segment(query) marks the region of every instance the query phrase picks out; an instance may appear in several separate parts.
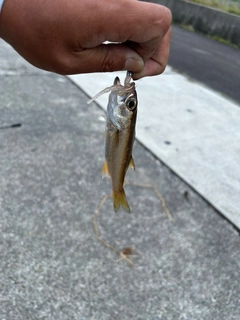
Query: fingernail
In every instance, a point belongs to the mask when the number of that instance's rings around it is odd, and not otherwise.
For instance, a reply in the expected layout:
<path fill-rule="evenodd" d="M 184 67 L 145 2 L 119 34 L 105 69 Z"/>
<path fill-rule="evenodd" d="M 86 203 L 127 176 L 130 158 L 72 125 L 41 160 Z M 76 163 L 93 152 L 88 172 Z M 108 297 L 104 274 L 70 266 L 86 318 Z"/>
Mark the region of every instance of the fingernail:
<path fill-rule="evenodd" d="M 140 58 L 128 58 L 125 63 L 124 68 L 124 70 L 129 70 L 133 72 L 140 72 L 142 71 L 144 67 L 144 63 L 142 59 Z"/>

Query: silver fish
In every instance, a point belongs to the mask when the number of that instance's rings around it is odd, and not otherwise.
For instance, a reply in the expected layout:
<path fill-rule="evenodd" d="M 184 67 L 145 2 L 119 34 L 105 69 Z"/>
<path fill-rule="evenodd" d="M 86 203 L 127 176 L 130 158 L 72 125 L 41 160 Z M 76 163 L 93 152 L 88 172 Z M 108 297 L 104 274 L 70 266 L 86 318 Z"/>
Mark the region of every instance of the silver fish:
<path fill-rule="evenodd" d="M 100 95 L 110 91 L 109 99 L 107 109 L 107 114 L 105 136 L 105 159 L 102 170 L 102 176 L 109 175 L 112 181 L 112 194 L 114 211 L 117 212 L 121 206 L 126 211 L 130 213 L 130 208 L 126 198 L 125 192 L 123 186 L 126 173 L 129 167 L 135 169 L 134 161 L 132 157 L 132 150 L 135 137 L 135 128 L 137 113 L 137 104 L 138 106 L 137 94 L 135 88 L 135 83 L 131 81 L 132 74 L 128 71 L 123 85 L 121 85 L 119 78 L 116 77 L 112 86 L 103 90 L 92 99 L 90 101 L 94 100 Z"/>

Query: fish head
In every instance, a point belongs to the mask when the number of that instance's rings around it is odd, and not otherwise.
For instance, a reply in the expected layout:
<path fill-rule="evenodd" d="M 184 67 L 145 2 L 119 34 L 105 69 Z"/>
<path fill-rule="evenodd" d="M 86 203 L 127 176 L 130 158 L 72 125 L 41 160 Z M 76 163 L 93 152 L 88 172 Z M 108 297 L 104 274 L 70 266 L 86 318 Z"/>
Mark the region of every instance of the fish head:
<path fill-rule="evenodd" d="M 115 126 L 119 130 L 129 127 L 134 123 L 134 126 L 136 120 L 138 100 L 137 99 L 137 94 L 135 88 L 135 83 L 133 82 L 126 85 L 121 85 L 118 77 L 116 77 L 114 81 L 114 86 L 118 86 L 118 90 L 112 91 L 109 96 L 109 100 L 107 112 L 107 117 L 111 124 Z"/>
<path fill-rule="evenodd" d="M 117 76 L 115 79 L 112 86 L 108 87 L 104 89 L 87 102 L 90 103 L 95 100 L 100 96 L 105 93 L 110 92 L 108 104 L 107 109 L 107 125 L 110 130 L 115 131 L 130 127 L 134 130 L 136 120 L 138 100 L 137 99 L 137 94 L 135 88 L 135 83 L 131 82 L 132 76 L 132 72 L 128 71 L 125 78 L 124 85 L 121 84 L 119 79 Z"/>
<path fill-rule="evenodd" d="M 134 83 L 130 83 L 132 84 L 126 90 L 124 87 L 124 90 L 119 92 L 117 98 L 118 101 L 116 111 L 117 109 L 120 115 L 127 117 L 132 117 L 137 111 L 138 100 L 137 99 L 137 94 L 135 89 L 135 85 Z"/>

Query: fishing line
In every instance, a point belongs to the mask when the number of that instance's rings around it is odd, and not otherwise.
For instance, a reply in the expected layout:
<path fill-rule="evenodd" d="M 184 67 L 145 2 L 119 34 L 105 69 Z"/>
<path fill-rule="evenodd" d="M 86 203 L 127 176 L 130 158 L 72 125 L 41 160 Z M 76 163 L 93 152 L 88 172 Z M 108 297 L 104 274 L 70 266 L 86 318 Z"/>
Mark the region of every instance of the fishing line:
<path fill-rule="evenodd" d="M 126 247 L 121 250 L 119 250 L 111 245 L 103 239 L 100 235 L 98 226 L 97 219 L 99 216 L 101 210 L 107 200 L 112 198 L 112 196 L 110 195 L 105 195 L 100 202 L 97 208 L 93 217 L 93 226 L 95 235 L 98 241 L 111 250 L 115 252 L 119 255 L 120 258 L 113 261 L 118 262 L 124 259 L 130 266 L 134 267 L 135 265 L 131 259 L 128 257 L 130 256 L 134 257 L 134 249 L 131 247 Z M 130 183 L 127 181 L 123 184 L 126 186 L 132 186 L 145 188 L 153 190 L 156 195 L 160 201 L 164 212 L 166 214 L 170 221 L 175 222 L 175 220 L 171 214 L 166 204 L 166 202 L 163 196 L 162 195 L 155 186 L 148 184 L 140 184 Z"/>
<path fill-rule="evenodd" d="M 97 219 L 103 206 L 108 199 L 112 198 L 112 196 L 110 195 L 105 195 L 100 202 L 93 217 L 93 224 L 95 235 L 98 241 L 102 243 L 102 244 L 118 254 L 120 257 L 120 259 L 114 261 L 117 262 L 121 260 L 125 260 L 130 266 L 134 267 L 135 265 L 130 258 L 127 257 L 130 255 L 132 255 L 133 251 L 134 250 L 130 247 L 123 248 L 122 250 L 119 250 L 111 245 L 101 238 L 100 233 L 99 235 L 99 230 L 97 222 Z"/>

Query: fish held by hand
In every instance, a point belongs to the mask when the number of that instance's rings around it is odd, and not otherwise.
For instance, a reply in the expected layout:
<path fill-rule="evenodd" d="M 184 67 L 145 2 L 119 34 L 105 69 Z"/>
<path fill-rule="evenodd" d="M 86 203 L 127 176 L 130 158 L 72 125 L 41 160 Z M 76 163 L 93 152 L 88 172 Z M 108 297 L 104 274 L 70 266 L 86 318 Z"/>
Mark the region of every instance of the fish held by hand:
<path fill-rule="evenodd" d="M 134 162 L 132 156 L 132 150 L 135 137 L 135 129 L 137 114 L 137 104 L 138 106 L 137 94 L 135 88 L 135 83 L 131 81 L 131 72 L 128 71 L 123 85 L 121 85 L 119 78 L 116 77 L 112 86 L 103 90 L 89 101 L 89 103 L 94 100 L 102 94 L 108 92 L 110 92 L 107 110 L 105 137 L 105 159 L 102 170 L 102 176 L 108 175 L 111 179 L 112 183 L 112 194 L 114 211 L 117 212 L 121 206 L 126 211 L 130 213 L 130 209 L 123 186 L 126 173 L 129 167 L 135 168 Z"/>

